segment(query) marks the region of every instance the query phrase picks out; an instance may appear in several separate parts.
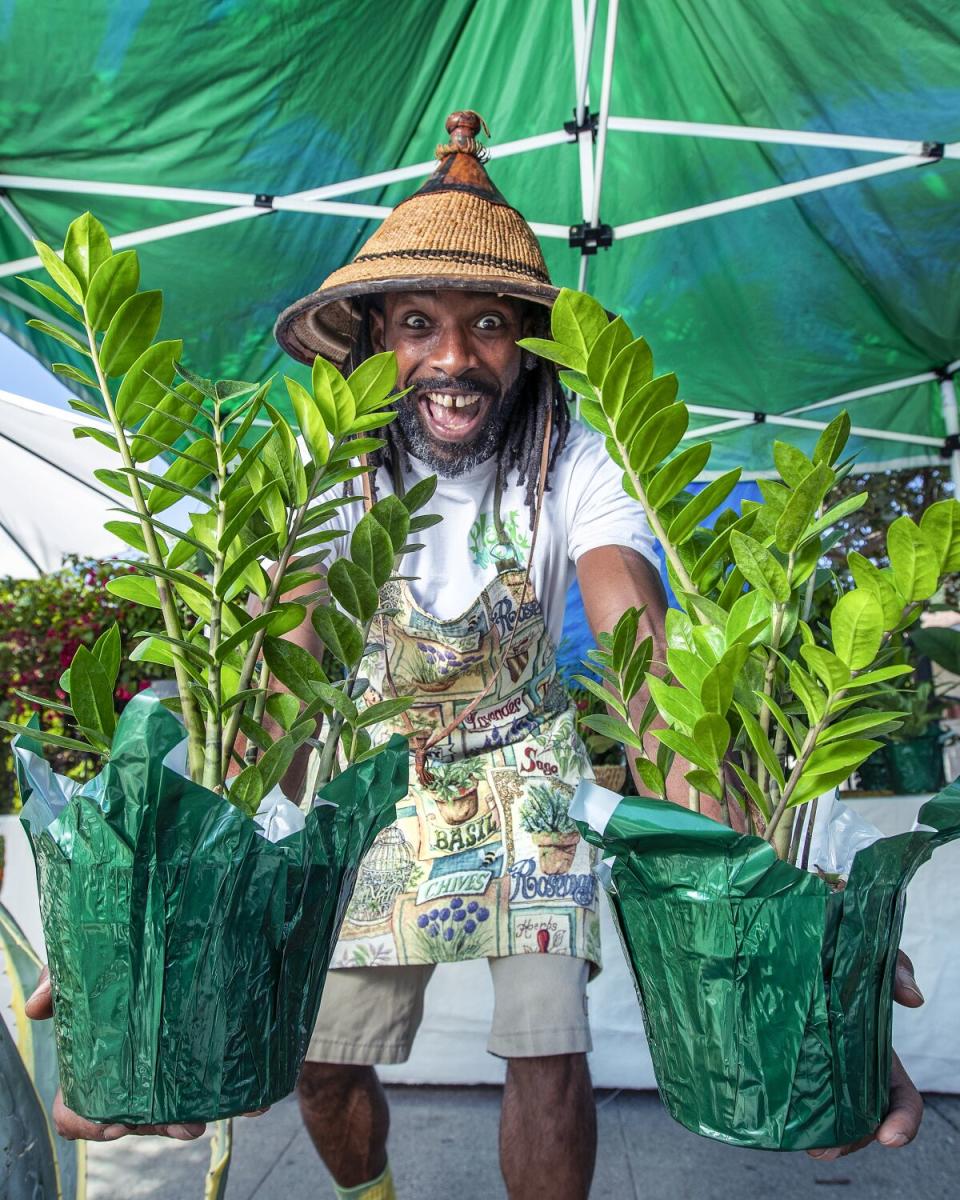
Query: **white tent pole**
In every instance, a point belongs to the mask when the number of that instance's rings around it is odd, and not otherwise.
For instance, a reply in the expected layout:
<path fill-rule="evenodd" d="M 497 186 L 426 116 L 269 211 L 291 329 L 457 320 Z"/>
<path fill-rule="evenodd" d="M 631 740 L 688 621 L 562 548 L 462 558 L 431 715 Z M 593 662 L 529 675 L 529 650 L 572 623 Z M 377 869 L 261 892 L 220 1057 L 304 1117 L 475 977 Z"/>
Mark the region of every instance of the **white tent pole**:
<path fill-rule="evenodd" d="M 851 433 L 861 437 L 942 448 L 944 439 L 926 435 L 874 429 L 862 426 L 851 426 Z M 715 427 L 709 427 L 710 432 L 720 432 L 723 424 L 732 429 L 735 425 L 746 425 L 753 421 L 752 414 L 739 413 L 735 410 L 703 405 L 687 404 L 689 411 L 694 414 L 722 417 L 724 421 Z M 792 417 L 784 414 L 764 414 L 763 424 L 820 431 L 827 427 L 827 422 Z M 708 428 L 691 430 L 686 436 L 691 437 L 703 436 Z"/>
<path fill-rule="evenodd" d="M 747 416 L 743 418 L 734 418 L 695 429 L 688 429 L 682 440 L 704 437 L 746 427 L 754 423 L 752 417 Z"/>
<path fill-rule="evenodd" d="M 43 320 L 52 325 L 76 337 L 76 328 L 71 326 L 55 315 L 4 287 L 0 287 L 0 300 L 7 302 L 27 313 L 32 317 Z"/>
<path fill-rule="evenodd" d="M 651 134 L 809 146 L 896 155 L 922 155 L 925 142 L 916 141 L 747 126 L 739 126 L 628 117 L 610 116 L 609 129 L 621 132 L 634 132 Z M 960 158 L 960 143 L 953 143 L 944 147 L 944 158 Z"/>
<path fill-rule="evenodd" d="M 572 0 L 572 13 L 576 83 L 576 119 L 578 126 L 585 126 L 586 121 L 589 91 L 588 87 L 589 65 L 597 8 L 597 0 L 590 0 L 588 22 L 588 29 L 584 29 L 583 0 Z M 589 128 L 580 128 L 577 135 L 581 192 L 581 206 L 583 221 L 587 223 L 591 211 L 594 183 L 593 156 L 593 131 Z"/>
<path fill-rule="evenodd" d="M 598 225 L 605 158 L 609 116 L 610 100 L 619 8 L 619 0 L 608 0 L 600 105 L 599 111 L 594 184 L 590 225 L 594 227 Z"/>
<path fill-rule="evenodd" d="M 960 417 L 953 374 L 948 372 L 940 380 L 940 385 L 942 409 L 946 432 L 948 436 L 960 434 Z M 960 498 L 960 449 L 953 449 L 950 455 L 950 470 L 955 496 Z"/>
<path fill-rule="evenodd" d="M 917 375 L 836 395 L 827 399 L 786 410 L 785 415 L 794 415 L 834 406 L 924 383 L 936 380 L 939 376 L 934 372 L 926 372 Z"/>
<path fill-rule="evenodd" d="M 932 157 L 909 155 L 814 177 L 729 198 L 618 226 L 613 230 L 616 239 L 635 236 L 765 204 L 907 169 L 935 161 Z"/>
<path fill-rule="evenodd" d="M 596 22 L 598 0 L 589 0 L 586 21 L 584 25 L 582 0 L 574 0 L 579 17 L 579 28 L 584 31 L 579 40 L 580 54 L 577 67 L 576 116 L 579 124 L 583 124 L 588 113 L 589 73 Z M 577 22 L 575 17 L 575 30 L 577 27 Z"/>
<path fill-rule="evenodd" d="M 0 190 L 0 205 L 21 232 L 25 236 L 32 246 L 37 237 L 36 233 L 17 207 L 4 190 Z"/>

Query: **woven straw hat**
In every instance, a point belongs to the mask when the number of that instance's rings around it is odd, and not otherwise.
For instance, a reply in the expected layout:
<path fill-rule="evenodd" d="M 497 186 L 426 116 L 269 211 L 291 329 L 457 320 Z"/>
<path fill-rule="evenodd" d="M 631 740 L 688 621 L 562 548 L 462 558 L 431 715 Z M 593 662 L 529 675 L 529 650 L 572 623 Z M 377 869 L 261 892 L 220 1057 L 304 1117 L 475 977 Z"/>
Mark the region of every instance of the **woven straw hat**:
<path fill-rule="evenodd" d="M 559 291 L 552 286 L 537 238 L 520 213 L 510 206 L 492 183 L 484 167 L 485 149 L 476 139 L 484 123 L 476 112 L 454 112 L 445 122 L 450 141 L 437 147 L 438 168 L 417 191 L 398 205 L 363 246 L 353 262 L 331 274 L 317 290 L 285 309 L 276 321 L 275 336 L 287 354 L 309 365 L 318 353 L 342 366 L 351 346 L 357 317 L 355 298 L 392 291 L 454 289 L 495 292 L 551 306 Z"/>

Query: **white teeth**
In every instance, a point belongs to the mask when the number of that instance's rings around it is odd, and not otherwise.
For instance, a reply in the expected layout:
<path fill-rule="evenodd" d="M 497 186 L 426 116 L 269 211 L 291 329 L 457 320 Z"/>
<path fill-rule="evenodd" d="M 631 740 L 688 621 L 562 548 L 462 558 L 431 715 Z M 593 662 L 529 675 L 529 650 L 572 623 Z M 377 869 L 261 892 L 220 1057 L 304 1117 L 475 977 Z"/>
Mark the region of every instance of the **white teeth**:
<path fill-rule="evenodd" d="M 464 408 L 472 406 L 479 402 L 479 397 L 475 395 L 461 395 L 455 396 L 438 392 L 426 392 L 425 397 L 428 402 L 448 408 Z"/>

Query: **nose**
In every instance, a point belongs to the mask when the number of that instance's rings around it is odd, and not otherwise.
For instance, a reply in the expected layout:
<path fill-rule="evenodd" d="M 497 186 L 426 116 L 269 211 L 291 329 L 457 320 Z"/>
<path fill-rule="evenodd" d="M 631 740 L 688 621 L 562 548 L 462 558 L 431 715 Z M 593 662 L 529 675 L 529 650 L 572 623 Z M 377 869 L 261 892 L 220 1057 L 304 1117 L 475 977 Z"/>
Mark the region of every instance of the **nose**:
<path fill-rule="evenodd" d="M 439 331 L 430 356 L 430 366 L 435 372 L 453 377 L 458 377 L 479 364 L 468 329 L 458 322 L 450 322 L 443 325 Z"/>

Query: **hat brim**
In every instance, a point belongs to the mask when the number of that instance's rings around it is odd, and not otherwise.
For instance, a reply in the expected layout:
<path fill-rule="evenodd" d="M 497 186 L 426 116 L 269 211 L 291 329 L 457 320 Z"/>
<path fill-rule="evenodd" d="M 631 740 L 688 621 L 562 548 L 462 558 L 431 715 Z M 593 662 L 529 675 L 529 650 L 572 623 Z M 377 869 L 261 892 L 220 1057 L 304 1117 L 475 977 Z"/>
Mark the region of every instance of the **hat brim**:
<path fill-rule="evenodd" d="M 348 356 L 356 330 L 358 315 L 354 301 L 363 296 L 380 295 L 389 292 L 434 291 L 442 290 L 491 293 L 529 301 L 551 308 L 560 290 L 548 284 L 508 277 L 485 276 L 424 275 L 392 276 L 379 280 L 363 279 L 318 290 L 289 306 L 278 316 L 274 329 L 276 339 L 284 351 L 300 362 L 310 365 L 319 354 L 342 368 Z"/>

